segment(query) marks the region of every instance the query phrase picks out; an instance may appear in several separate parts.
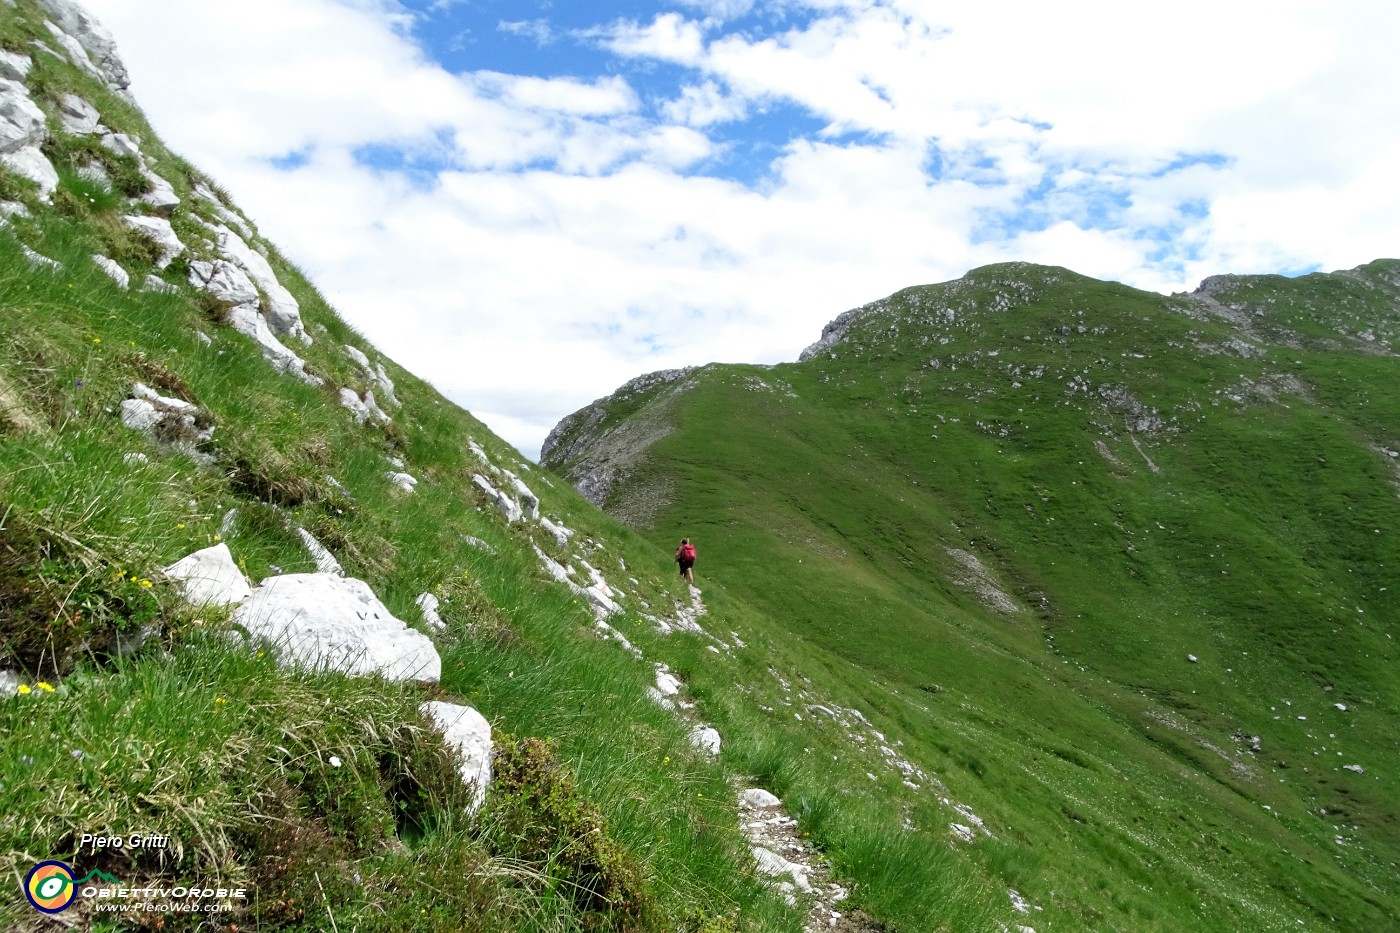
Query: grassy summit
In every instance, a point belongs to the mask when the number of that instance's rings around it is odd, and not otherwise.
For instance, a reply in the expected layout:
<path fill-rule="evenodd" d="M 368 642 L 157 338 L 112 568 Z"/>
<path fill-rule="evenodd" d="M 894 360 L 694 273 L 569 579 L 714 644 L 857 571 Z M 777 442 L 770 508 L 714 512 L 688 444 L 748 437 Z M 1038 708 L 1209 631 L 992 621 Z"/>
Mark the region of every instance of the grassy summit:
<path fill-rule="evenodd" d="M 710 365 L 600 402 L 562 422 L 543 458 L 661 546 L 686 533 L 700 545 L 700 571 L 774 620 L 771 635 L 898 726 L 908 759 L 942 778 L 997 834 L 957 851 L 1044 910 L 1026 922 L 1061 929 L 1385 929 L 1400 915 L 1400 763 L 1392 728 L 1400 708 L 1399 637 L 1400 419 L 1400 262 L 1385 259 L 1348 272 L 1300 277 L 1215 277 L 1194 294 L 1165 297 L 1051 268 L 1017 264 L 983 267 L 954 282 L 908 289 L 838 318 L 801 363 L 769 367 Z M 949 819 L 908 787 L 891 790 L 920 827 Z"/>

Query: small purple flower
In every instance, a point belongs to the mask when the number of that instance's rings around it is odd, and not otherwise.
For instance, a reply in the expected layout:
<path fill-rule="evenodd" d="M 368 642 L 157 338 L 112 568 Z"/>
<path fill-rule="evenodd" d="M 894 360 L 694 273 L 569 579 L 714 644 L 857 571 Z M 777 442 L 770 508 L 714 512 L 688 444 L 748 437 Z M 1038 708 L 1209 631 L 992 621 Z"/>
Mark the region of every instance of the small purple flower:
<path fill-rule="evenodd" d="M 78 390 L 84 388 L 84 380 L 78 378 L 75 382 L 75 386 Z"/>
<path fill-rule="evenodd" d="M 279 575 L 283 573 L 283 569 L 273 564 L 269 564 L 269 569 L 275 574 Z"/>

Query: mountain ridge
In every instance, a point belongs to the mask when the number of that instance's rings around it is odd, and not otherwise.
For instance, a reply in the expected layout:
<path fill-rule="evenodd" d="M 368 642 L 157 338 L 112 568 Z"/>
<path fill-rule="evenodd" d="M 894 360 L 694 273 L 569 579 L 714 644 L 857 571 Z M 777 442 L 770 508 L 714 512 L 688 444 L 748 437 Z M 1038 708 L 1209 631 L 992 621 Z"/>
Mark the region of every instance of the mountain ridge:
<path fill-rule="evenodd" d="M 1058 724 L 1035 736 L 1037 709 L 972 672 L 996 655 L 1013 681 L 1051 675 L 1039 706 L 1083 727 L 1076 740 L 1101 750 L 1085 768 L 1130 770 L 1171 801 L 1202 779 L 1261 813 L 1304 813 L 1285 847 L 1346 864 L 1348 911 L 1368 912 L 1369 889 L 1390 904 L 1397 893 L 1383 872 L 1399 851 L 1394 808 L 1385 801 L 1393 763 L 1371 715 L 1396 708 L 1400 693 L 1389 670 L 1400 613 L 1393 592 L 1400 411 L 1393 348 L 1400 324 L 1400 262 L 1381 259 L 1349 271 L 1303 276 L 1216 276 L 1192 294 L 1160 295 L 1028 263 L 983 267 L 951 282 L 904 289 L 835 318 L 799 363 L 763 367 L 711 364 L 680 396 L 596 403 L 590 420 L 624 432 L 629 418 L 667 418 L 672 426 L 609 490 L 605 505 L 661 499 L 651 518 L 632 524 L 658 544 L 685 532 L 709 555 L 709 572 L 815 646 L 853 663 L 898 694 L 920 690 L 999 710 L 998 719 L 1033 743 L 1073 743 Z M 1136 823 L 1122 790 L 1102 782 L 1092 804 L 1061 783 L 1050 797 L 1023 788 L 977 807 L 1028 826 L 1059 812 L 1102 830 Z M 927 721 L 905 724 L 922 742 L 910 760 L 933 767 L 971 724 L 931 706 Z M 1270 831 L 1241 811 L 1233 831 L 1204 830 L 1220 848 L 1184 854 L 1176 870 L 1190 872 L 1242 847 L 1253 851 Z M 1003 771 L 1030 776 L 1025 750 L 981 729 L 981 781 Z M 563 433 L 576 458 L 542 460 L 576 482 L 591 469 L 589 439 Z M 1086 840 L 1068 841 L 1058 855 L 1088 874 L 1103 870 Z M 1228 858 L 1216 868 L 1269 887 L 1270 868 Z M 1308 903 L 1333 882 L 1299 876 L 1294 897 Z M 1176 764 L 1144 772 L 1140 762 L 1164 750 Z M 1322 825 L 1326 814 L 1351 814 L 1357 825 Z M 1217 918 L 1195 917 L 1203 927 L 1230 928 Z M 1257 916 L 1238 928 L 1272 927 Z"/>

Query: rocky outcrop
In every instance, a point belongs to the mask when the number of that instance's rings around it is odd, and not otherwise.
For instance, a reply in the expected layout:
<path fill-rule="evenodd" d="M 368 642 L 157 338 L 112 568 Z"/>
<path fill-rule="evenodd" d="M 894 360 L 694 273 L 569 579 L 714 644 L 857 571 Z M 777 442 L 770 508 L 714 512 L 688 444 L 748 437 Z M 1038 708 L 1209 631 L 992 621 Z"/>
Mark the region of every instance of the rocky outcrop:
<path fill-rule="evenodd" d="M 86 65 L 105 80 L 114 90 L 123 91 L 130 86 L 129 74 L 119 54 L 113 36 L 89 12 L 70 0 L 39 0 L 40 6 L 52 17 L 59 32 L 54 34 L 65 36 L 77 47 L 75 51 L 65 42 L 65 49 L 80 67 Z"/>
<path fill-rule="evenodd" d="M 610 511 L 625 521 L 643 518 L 639 512 L 659 508 L 667 499 L 665 490 L 649 489 L 635 501 L 611 501 L 615 491 L 619 491 L 643 461 L 650 447 L 673 431 L 669 410 L 677 398 L 693 386 L 694 367 L 653 372 L 633 379 L 605 398 L 600 399 L 561 420 L 548 436 L 541 450 L 541 465 L 561 471 L 584 497 L 601 507 L 608 502 Z M 630 416 L 605 429 L 600 428 L 612 407 L 640 400 L 641 405 Z"/>
<path fill-rule="evenodd" d="M 798 358 L 798 362 L 807 362 L 840 343 L 845 339 L 853 325 L 863 318 L 875 312 L 877 308 L 866 306 L 842 313 L 823 328 L 820 338 L 802 351 Z"/>

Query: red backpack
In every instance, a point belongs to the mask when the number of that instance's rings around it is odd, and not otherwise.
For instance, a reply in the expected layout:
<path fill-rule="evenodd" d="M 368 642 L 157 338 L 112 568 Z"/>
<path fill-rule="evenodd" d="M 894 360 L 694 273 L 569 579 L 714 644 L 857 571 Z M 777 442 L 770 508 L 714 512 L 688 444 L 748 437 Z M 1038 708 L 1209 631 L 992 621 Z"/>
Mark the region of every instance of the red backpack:
<path fill-rule="evenodd" d="M 683 560 L 694 561 L 696 557 L 696 552 L 694 546 L 691 544 L 685 544 L 680 546 L 679 555 Z"/>

